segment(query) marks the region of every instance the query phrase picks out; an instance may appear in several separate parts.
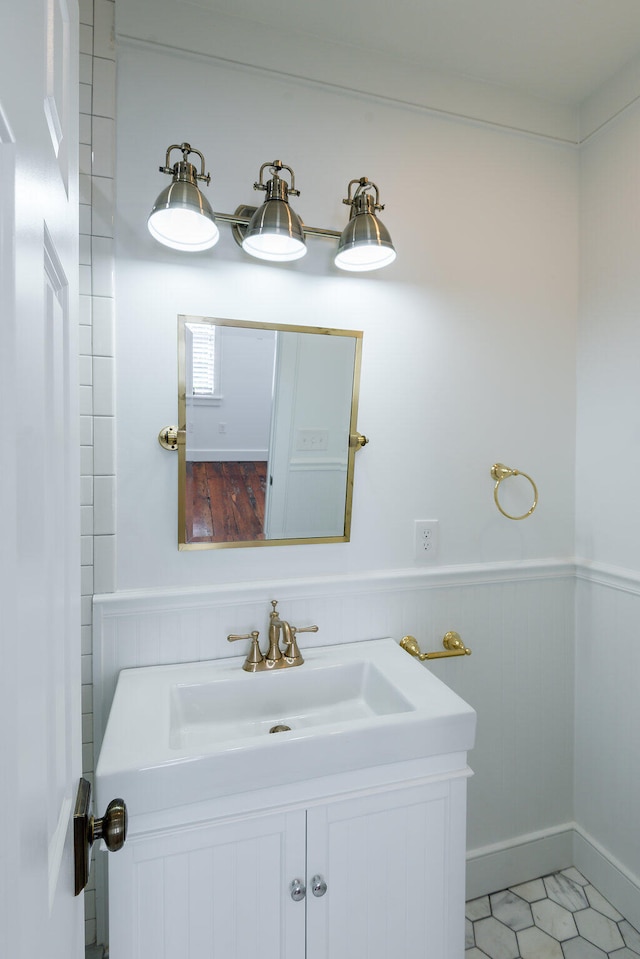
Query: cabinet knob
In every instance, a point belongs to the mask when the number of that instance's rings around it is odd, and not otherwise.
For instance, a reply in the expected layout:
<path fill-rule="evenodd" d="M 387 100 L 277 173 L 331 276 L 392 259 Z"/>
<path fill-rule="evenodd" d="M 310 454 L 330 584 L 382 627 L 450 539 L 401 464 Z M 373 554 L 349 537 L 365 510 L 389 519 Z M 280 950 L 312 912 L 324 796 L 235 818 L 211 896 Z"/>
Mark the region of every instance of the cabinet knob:
<path fill-rule="evenodd" d="M 324 896 L 327 890 L 327 885 L 325 881 L 321 875 L 317 874 L 318 875 L 313 876 L 311 881 L 312 891 L 313 895 L 318 898 Z"/>
<path fill-rule="evenodd" d="M 299 879 L 294 879 L 290 885 L 290 892 L 291 898 L 295 901 L 299 901 L 304 899 L 306 895 L 306 889 L 303 881 Z"/>

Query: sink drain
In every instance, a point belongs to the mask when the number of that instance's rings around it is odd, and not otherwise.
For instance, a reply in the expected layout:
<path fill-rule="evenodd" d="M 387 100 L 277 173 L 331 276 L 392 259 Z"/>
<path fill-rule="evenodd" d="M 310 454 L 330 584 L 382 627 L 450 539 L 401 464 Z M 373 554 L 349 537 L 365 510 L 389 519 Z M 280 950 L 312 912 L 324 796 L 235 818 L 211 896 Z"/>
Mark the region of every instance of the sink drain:
<path fill-rule="evenodd" d="M 269 733 L 277 733 L 291 730 L 290 726 L 283 724 L 277 724 L 270 728 Z"/>

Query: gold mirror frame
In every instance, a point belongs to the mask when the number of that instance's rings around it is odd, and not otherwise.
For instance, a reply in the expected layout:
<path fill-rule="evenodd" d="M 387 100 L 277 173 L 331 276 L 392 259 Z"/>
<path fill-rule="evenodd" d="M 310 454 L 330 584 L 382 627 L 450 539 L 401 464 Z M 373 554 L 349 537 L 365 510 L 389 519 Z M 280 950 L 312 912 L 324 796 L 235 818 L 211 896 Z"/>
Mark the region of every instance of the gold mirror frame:
<path fill-rule="evenodd" d="M 178 402 L 179 426 L 177 432 L 178 466 L 178 547 L 180 551 L 216 549 L 349 542 L 350 536 L 353 496 L 355 453 L 367 443 L 367 439 L 357 432 L 357 420 L 363 336 L 361 331 L 269 323 L 180 314 L 178 318 Z M 187 324 L 204 323 L 217 326 L 324 336 L 351 337 L 354 341 L 354 354 L 349 426 L 344 511 L 344 529 L 342 535 L 297 537 L 250 540 L 187 542 L 187 383 L 186 330 Z"/>

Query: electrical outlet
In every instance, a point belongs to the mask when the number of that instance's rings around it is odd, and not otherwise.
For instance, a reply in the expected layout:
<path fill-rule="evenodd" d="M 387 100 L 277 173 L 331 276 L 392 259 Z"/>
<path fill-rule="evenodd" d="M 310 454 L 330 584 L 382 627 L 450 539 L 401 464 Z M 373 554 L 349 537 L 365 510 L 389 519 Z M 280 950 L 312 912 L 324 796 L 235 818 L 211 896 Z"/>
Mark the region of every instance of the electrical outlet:
<path fill-rule="evenodd" d="M 438 548 L 438 520 L 424 520 L 422 521 L 415 521 L 415 558 L 418 562 L 425 563 L 435 562 L 437 560 Z"/>
<path fill-rule="evenodd" d="M 329 431 L 322 429 L 298 429 L 296 433 L 296 450 L 315 451 L 326 451 L 328 447 Z"/>

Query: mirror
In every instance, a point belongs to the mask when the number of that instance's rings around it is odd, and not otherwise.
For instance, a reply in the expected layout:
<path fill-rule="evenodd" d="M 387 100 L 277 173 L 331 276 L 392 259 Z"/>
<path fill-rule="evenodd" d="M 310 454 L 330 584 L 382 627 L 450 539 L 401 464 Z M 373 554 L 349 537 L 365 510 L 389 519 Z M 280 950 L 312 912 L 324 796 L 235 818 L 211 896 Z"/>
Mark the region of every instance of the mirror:
<path fill-rule="evenodd" d="M 180 550 L 349 541 L 355 451 L 363 444 L 356 427 L 362 340 L 361 331 L 292 326 L 183 315 L 179 317 L 178 342 L 179 374 L 179 546 Z"/>

